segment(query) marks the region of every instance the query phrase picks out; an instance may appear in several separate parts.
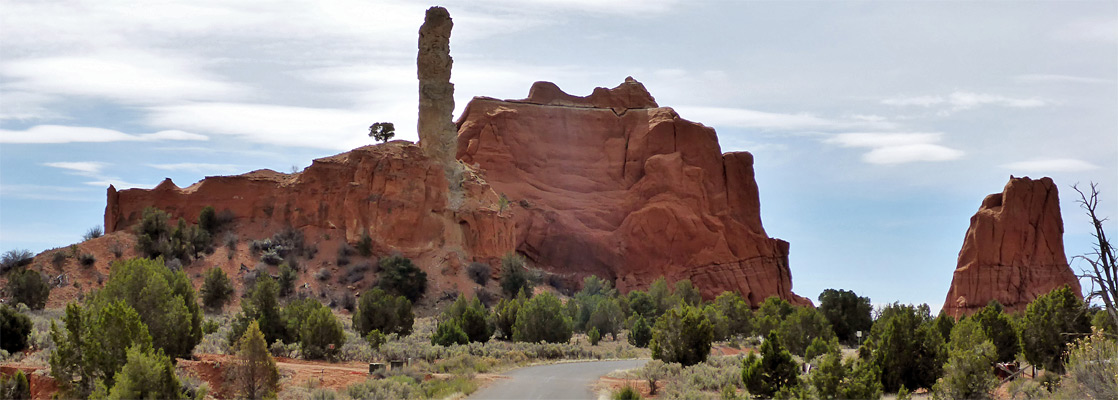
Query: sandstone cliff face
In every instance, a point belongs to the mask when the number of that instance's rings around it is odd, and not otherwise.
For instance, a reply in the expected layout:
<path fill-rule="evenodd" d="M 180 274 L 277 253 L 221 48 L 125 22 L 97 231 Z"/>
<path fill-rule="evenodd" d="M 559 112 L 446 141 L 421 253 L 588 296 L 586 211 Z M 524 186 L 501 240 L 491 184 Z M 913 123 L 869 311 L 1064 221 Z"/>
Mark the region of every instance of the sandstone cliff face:
<path fill-rule="evenodd" d="M 598 88 L 588 97 L 570 96 L 549 82 L 536 82 L 525 100 L 472 99 L 458 122 L 458 159 L 481 168 L 493 189 L 509 198 L 516 223 L 516 248 L 540 267 L 555 272 L 612 277 L 621 291 L 643 288 L 662 275 L 670 281 L 690 278 L 708 300 L 726 290 L 738 291 L 755 306 L 773 294 L 801 305 L 811 301 L 792 293 L 787 242 L 767 237 L 762 225 L 752 154 L 741 152 L 722 154 L 714 129 L 682 119 L 673 109 L 659 106 L 641 83 L 630 78 L 614 89 Z"/>
<path fill-rule="evenodd" d="M 1038 180 L 1011 177 L 1003 192 L 989 195 L 983 201 L 979 210 L 972 218 L 959 256 L 956 270 L 942 310 L 952 316 L 967 315 L 983 307 L 991 300 L 997 300 L 1009 311 L 1021 311 L 1034 299 L 1058 287 L 1069 285 L 1075 294 L 1080 294 L 1080 284 L 1068 264 L 1063 248 L 1063 226 L 1057 188 L 1051 179 L 1046 177 Z"/>
<path fill-rule="evenodd" d="M 264 169 L 237 176 L 209 177 L 187 188 L 179 188 L 168 179 L 152 190 L 134 189 L 117 191 L 110 185 L 105 216 L 106 233 L 127 229 L 141 218 L 143 208 L 154 206 L 171 213 L 172 217 L 195 221 L 202 208 L 207 206 L 232 211 L 243 237 L 262 238 L 288 226 L 326 237 L 355 242 L 366 232 L 373 238 L 379 253 L 398 251 L 406 255 L 455 264 L 470 260 L 492 261 L 511 250 L 515 244 L 513 219 L 499 215 L 496 194 L 477 176 L 467 170 L 461 183 L 462 200 L 448 206 L 448 185 L 441 165 L 428 158 L 419 147 L 403 141 L 395 141 L 383 145 L 367 146 L 334 156 L 316 160 L 302 172 L 289 175 Z"/>

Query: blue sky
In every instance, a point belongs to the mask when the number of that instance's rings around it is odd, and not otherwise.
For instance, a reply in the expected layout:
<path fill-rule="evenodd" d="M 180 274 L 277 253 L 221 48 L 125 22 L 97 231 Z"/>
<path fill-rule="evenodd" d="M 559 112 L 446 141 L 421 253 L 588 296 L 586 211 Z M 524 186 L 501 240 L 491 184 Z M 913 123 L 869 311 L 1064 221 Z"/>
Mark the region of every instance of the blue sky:
<path fill-rule="evenodd" d="M 1053 177 L 1061 190 L 1068 257 L 1090 251 L 1089 227 L 1073 199 L 1070 184 L 1099 182 L 1105 216 L 1118 217 L 1118 4 L 1112 1 L 1042 2 L 757 2 L 704 1 L 482 0 L 444 2 L 456 22 L 451 42 L 458 111 L 474 96 L 524 98 L 532 81 L 550 80 L 572 94 L 586 95 L 596 86 L 613 87 L 630 75 L 644 83 L 661 105 L 717 129 L 724 151 L 747 150 L 755 153 L 763 222 L 770 235 L 790 241 L 794 291 L 813 298 L 829 287 L 852 289 L 876 302 L 942 303 L 969 220 L 985 195 L 1000 191 L 1010 176 Z M 236 174 L 264 167 L 285 172 L 306 167 L 311 160 L 370 143 L 365 127 L 376 121 L 395 121 L 399 138 L 414 140 L 417 97 L 414 67 L 416 35 L 428 3 L 405 1 L 194 1 L 173 2 L 0 2 L 0 250 L 27 248 L 35 252 L 76 242 L 86 229 L 102 223 L 106 187 L 152 187 L 167 176 L 183 187 L 209 175 Z"/>

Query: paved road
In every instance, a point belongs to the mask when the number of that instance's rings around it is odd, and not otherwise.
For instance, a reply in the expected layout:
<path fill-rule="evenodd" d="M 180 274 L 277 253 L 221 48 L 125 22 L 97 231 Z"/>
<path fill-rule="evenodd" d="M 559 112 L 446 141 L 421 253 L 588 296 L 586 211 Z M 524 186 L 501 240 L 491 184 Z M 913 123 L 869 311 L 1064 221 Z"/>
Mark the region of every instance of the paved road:
<path fill-rule="evenodd" d="M 478 400 L 501 399 L 517 399 L 592 400 L 597 398 L 597 394 L 592 391 L 591 386 L 603 375 L 615 370 L 641 367 L 648 360 L 625 360 L 621 361 L 605 361 L 566 363 L 526 367 L 510 371 L 504 375 L 509 379 L 500 379 L 473 394 L 469 399 Z"/>

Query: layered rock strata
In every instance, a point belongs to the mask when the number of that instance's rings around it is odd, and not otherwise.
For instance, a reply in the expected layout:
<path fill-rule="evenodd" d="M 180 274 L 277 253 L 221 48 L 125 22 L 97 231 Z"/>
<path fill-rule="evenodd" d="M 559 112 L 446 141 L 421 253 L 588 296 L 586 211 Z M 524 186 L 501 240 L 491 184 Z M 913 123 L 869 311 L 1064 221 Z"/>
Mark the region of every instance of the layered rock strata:
<path fill-rule="evenodd" d="M 217 211 L 230 211 L 240 231 L 259 230 L 251 238 L 267 236 L 287 226 L 354 243 L 366 233 L 373 239 L 380 254 L 397 251 L 409 256 L 445 260 L 457 264 L 470 260 L 493 261 L 511 250 L 515 243 L 513 220 L 500 214 L 497 195 L 476 175 L 468 171 L 464 174 L 461 189 L 463 200 L 453 209 L 448 208 L 448 187 L 442 166 L 427 156 L 419 147 L 403 141 L 394 141 L 382 145 L 361 147 L 346 153 L 316 160 L 302 172 L 291 174 L 260 170 L 236 176 L 209 177 L 186 188 L 178 188 L 169 178 L 151 190 L 138 189 L 118 190 L 109 186 L 105 220 L 106 233 L 127 229 L 141 218 L 144 207 L 157 207 L 177 218 L 195 221 L 204 206 L 213 206 Z"/>
<path fill-rule="evenodd" d="M 1029 302 L 1054 289 L 1068 284 L 1078 296 L 1082 287 L 1068 264 L 1063 245 L 1063 227 L 1057 187 L 1050 178 L 1033 179 L 1011 177 L 1002 193 L 989 194 L 983 201 L 977 213 L 971 218 L 951 284 L 942 311 L 956 317 L 970 314 L 987 305 L 989 301 L 996 300 L 1011 312 L 1024 310 Z"/>
<path fill-rule="evenodd" d="M 509 199 L 516 222 L 517 249 L 542 268 L 556 272 L 610 277 L 622 291 L 646 287 L 661 275 L 671 281 L 689 278 L 709 300 L 725 290 L 738 291 L 755 306 L 771 295 L 802 305 L 811 301 L 793 294 L 788 259 L 789 243 L 768 237 L 761 223 L 758 190 L 754 177 L 753 156 L 747 152 L 722 153 L 714 129 L 681 118 L 673 109 L 659 106 L 642 84 L 629 78 L 614 89 L 597 88 L 587 97 L 571 96 L 549 82 L 536 82 L 525 100 L 505 100 L 477 97 L 468 104 L 458 122 L 458 159 L 482 169 L 491 186 Z"/>

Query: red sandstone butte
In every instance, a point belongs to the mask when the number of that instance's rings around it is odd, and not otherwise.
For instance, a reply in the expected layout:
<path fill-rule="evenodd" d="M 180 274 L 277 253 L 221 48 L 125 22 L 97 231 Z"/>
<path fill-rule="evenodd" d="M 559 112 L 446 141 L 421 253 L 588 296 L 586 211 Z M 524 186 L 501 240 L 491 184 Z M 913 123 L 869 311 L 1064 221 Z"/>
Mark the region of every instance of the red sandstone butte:
<path fill-rule="evenodd" d="M 465 254 L 467 259 L 493 261 L 513 248 L 514 241 L 511 217 L 500 214 L 497 195 L 476 174 L 466 171 L 460 189 L 451 190 L 441 164 L 425 155 L 420 147 L 403 141 L 394 141 L 386 144 L 358 148 L 348 152 L 316 160 L 302 172 L 289 174 L 262 169 L 241 175 L 208 177 L 186 188 L 180 188 L 168 179 L 151 190 L 133 189 L 117 191 L 110 185 L 105 216 L 105 233 L 128 229 L 141 218 L 143 208 L 154 206 L 170 213 L 172 217 L 195 221 L 204 206 L 231 211 L 240 231 L 251 231 L 262 238 L 288 226 L 355 242 L 366 232 L 382 252 L 397 251 L 410 257 L 427 256 L 437 253 L 456 259 L 450 263 L 464 262 L 456 255 Z"/>
<path fill-rule="evenodd" d="M 1066 284 L 1081 297 L 1079 282 L 1066 259 L 1063 243 L 1063 227 L 1057 187 L 1048 176 L 1037 180 L 1011 177 L 1003 192 L 989 195 L 983 201 L 979 210 L 971 219 L 942 311 L 956 317 L 972 313 L 982 308 L 991 300 L 996 300 L 1010 312 L 1021 311 L 1034 299 Z"/>
<path fill-rule="evenodd" d="M 587 97 L 571 96 L 549 82 L 535 82 L 526 100 L 510 100 L 476 97 L 468 104 L 458 122 L 458 160 L 480 168 L 491 186 L 510 200 L 516 227 L 517 249 L 544 270 L 579 275 L 593 274 L 614 279 L 620 291 L 644 288 L 662 275 L 670 281 L 690 279 L 708 300 L 727 290 L 740 292 L 754 307 L 771 295 L 809 306 L 810 300 L 793 293 L 787 242 L 768 237 L 761 223 L 758 190 L 754 177 L 753 156 L 747 152 L 722 153 L 714 129 L 683 119 L 672 108 L 660 107 L 641 83 L 629 78 L 614 89 L 597 88 Z"/>

